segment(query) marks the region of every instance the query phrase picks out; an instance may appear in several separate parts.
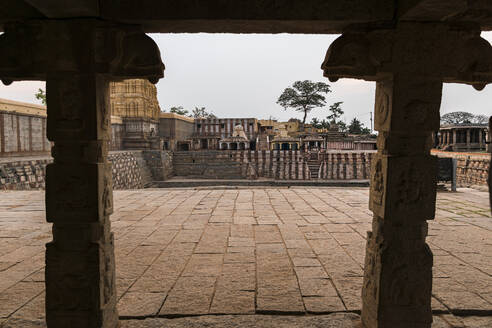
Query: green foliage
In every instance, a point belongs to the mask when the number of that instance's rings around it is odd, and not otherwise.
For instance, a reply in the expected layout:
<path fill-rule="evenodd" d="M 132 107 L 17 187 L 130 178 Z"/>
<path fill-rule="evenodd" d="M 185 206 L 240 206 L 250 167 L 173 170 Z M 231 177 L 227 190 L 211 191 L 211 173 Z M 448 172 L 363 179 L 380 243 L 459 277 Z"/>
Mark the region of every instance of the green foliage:
<path fill-rule="evenodd" d="M 441 123 L 446 124 L 456 124 L 473 123 L 473 121 L 475 117 L 472 113 L 461 111 L 456 111 L 458 112 L 453 112 L 445 114 L 441 116 Z"/>
<path fill-rule="evenodd" d="M 37 93 L 35 93 L 35 98 L 39 100 L 41 100 L 42 104 L 45 105 L 47 104 L 46 95 L 45 91 L 43 89 L 39 88 Z"/>
<path fill-rule="evenodd" d="M 195 107 L 194 111 L 193 109 L 191 115 L 195 118 L 218 118 L 211 112 L 207 112 L 205 107 Z"/>
<path fill-rule="evenodd" d="M 326 117 L 331 123 L 336 124 L 337 124 L 337 119 L 343 115 L 345 113 L 344 112 L 341 107 L 341 104 L 344 102 L 336 102 L 329 107 L 329 111 L 332 113 Z"/>
<path fill-rule="evenodd" d="M 489 120 L 489 117 L 485 115 L 474 115 L 474 117 L 472 123 L 483 124 L 487 124 Z"/>
<path fill-rule="evenodd" d="M 180 115 L 187 116 L 192 116 L 190 115 L 189 115 L 189 111 L 184 109 L 182 106 L 175 106 L 170 108 L 170 113 L 174 113 Z"/>
<path fill-rule="evenodd" d="M 329 121 L 324 119 L 320 121 L 319 119 L 315 118 L 314 117 L 311 121 L 311 125 L 316 128 L 319 129 L 328 129 L 332 128 L 332 125 L 336 125 L 338 127 L 338 131 L 345 132 L 347 131 L 347 126 L 345 122 L 341 120 L 340 120 L 335 123 Z"/>
<path fill-rule="evenodd" d="M 329 85 L 323 82 L 313 82 L 309 80 L 302 81 L 295 81 L 291 87 L 286 88 L 277 100 L 277 104 L 281 105 L 286 110 L 291 108 L 297 111 L 304 112 L 304 117 L 301 123 L 305 124 L 308 113 L 312 110 L 326 105 L 326 99 L 324 94 L 331 92 Z"/>
<path fill-rule="evenodd" d="M 340 120 L 336 123 L 338 126 L 339 131 L 342 132 L 346 132 L 348 128 L 345 122 Z"/>
<path fill-rule="evenodd" d="M 357 118 L 353 118 L 348 127 L 348 133 L 353 134 L 370 134 L 371 132 L 369 128 L 364 127 L 363 123 L 359 120 Z"/>
<path fill-rule="evenodd" d="M 310 123 L 314 128 L 321 129 L 322 127 L 321 122 L 318 118 L 314 117 L 314 119 L 313 117 Z"/>

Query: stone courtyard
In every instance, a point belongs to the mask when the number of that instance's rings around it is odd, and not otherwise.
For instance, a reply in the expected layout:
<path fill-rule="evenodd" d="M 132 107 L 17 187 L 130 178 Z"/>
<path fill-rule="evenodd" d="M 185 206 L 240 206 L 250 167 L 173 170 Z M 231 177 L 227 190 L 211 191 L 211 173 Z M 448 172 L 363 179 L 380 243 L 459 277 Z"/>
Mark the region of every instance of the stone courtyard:
<path fill-rule="evenodd" d="M 233 327 L 235 322 L 243 327 L 327 327 L 343 318 L 344 325 L 332 325 L 338 327 L 350 327 L 360 312 L 366 232 L 371 229 L 372 215 L 368 208 L 369 188 L 275 188 L 235 189 L 218 187 L 198 189 L 157 189 L 114 191 L 115 211 L 111 217 L 114 234 L 117 273 L 118 311 L 124 327 L 198 327 L 210 325 L 217 327 Z M 430 221 L 428 241 L 434 255 L 432 305 L 434 317 L 433 327 L 492 327 L 492 222 L 488 205 L 488 193 L 460 188 L 458 193 L 441 192 L 437 194 L 436 220 Z M 52 239 L 51 224 L 45 222 L 44 193 L 35 191 L 1 192 L 0 203 L 0 327 L 44 327 L 44 287 L 45 244 Z"/>

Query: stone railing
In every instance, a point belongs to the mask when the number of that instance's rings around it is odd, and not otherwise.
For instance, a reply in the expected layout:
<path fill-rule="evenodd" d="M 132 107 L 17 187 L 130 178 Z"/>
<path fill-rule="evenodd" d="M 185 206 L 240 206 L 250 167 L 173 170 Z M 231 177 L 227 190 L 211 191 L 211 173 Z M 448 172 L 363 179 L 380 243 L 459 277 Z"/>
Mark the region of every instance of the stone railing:
<path fill-rule="evenodd" d="M 321 153 L 317 154 L 313 157 L 308 153 L 297 151 L 202 151 L 174 152 L 173 165 L 175 175 L 180 176 L 199 178 L 230 179 L 247 179 L 268 178 L 280 180 L 309 180 L 313 179 L 332 180 L 368 180 L 370 175 L 371 160 L 373 152 L 369 151 L 344 151 Z"/>

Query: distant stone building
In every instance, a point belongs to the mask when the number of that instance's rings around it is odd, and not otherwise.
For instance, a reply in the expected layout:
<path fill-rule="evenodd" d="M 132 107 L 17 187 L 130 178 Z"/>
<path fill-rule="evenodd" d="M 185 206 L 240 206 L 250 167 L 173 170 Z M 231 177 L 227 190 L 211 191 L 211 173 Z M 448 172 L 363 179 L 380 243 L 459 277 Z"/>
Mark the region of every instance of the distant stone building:
<path fill-rule="evenodd" d="M 49 154 L 51 149 L 51 145 L 47 138 L 47 124 L 46 120 L 47 114 L 45 106 L 15 101 L 4 99 L 0 99 L 0 157 L 44 155 Z"/>
<path fill-rule="evenodd" d="M 199 119 L 195 119 L 195 127 L 193 137 L 193 143 L 192 148 L 195 150 L 216 149 L 214 150 L 220 149 L 220 140 L 226 138 L 233 137 L 235 126 L 242 126 L 246 137 L 249 143 L 248 148 L 254 150 L 256 149 L 258 133 L 258 120 L 255 118 L 201 118 Z"/>
<path fill-rule="evenodd" d="M 159 122 L 159 130 L 158 135 L 162 138 L 164 150 L 179 151 L 187 151 L 192 149 L 192 145 L 195 123 L 195 119 L 173 113 L 160 113 Z"/>
<path fill-rule="evenodd" d="M 110 82 L 110 94 L 111 112 L 112 116 L 120 118 L 123 126 L 123 131 L 121 147 L 124 149 L 138 149 L 161 148 L 160 141 L 158 135 L 160 109 L 157 98 L 157 90 L 155 86 L 147 80 L 141 79 L 130 79 L 119 82 Z"/>
<path fill-rule="evenodd" d="M 487 147 L 487 141 L 490 141 L 490 132 L 487 124 L 481 124 L 463 123 L 465 124 L 445 125 L 441 126 L 440 130 L 434 138 L 436 148 L 456 152 L 464 152 L 486 151 Z"/>
<path fill-rule="evenodd" d="M 293 120 L 286 122 L 279 122 L 275 120 L 259 120 L 259 145 L 258 149 L 263 150 L 308 150 L 312 151 L 316 150 L 320 151 L 341 150 L 376 150 L 376 138 L 365 135 L 350 135 L 344 132 L 339 131 L 337 126 L 331 129 L 318 129 L 309 124 L 305 124 L 302 130 L 299 121 Z"/>
<path fill-rule="evenodd" d="M 233 130 L 232 136 L 220 139 L 219 141 L 220 149 L 225 150 L 249 150 L 251 142 L 246 135 L 244 131 L 244 127 L 241 125 L 236 125 Z"/>

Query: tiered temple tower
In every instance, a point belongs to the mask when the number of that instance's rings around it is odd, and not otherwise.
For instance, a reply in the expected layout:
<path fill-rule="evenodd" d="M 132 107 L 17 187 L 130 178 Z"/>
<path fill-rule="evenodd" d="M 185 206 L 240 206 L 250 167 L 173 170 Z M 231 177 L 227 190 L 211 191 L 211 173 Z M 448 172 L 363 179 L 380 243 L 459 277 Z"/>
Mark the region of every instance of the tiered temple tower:
<path fill-rule="evenodd" d="M 110 82 L 110 92 L 111 114 L 114 121 L 121 121 L 123 125 L 123 149 L 145 149 L 154 147 L 153 143 L 157 141 L 160 108 L 157 98 L 157 90 L 155 86 L 147 80 L 141 79 L 129 79 L 119 82 Z"/>

